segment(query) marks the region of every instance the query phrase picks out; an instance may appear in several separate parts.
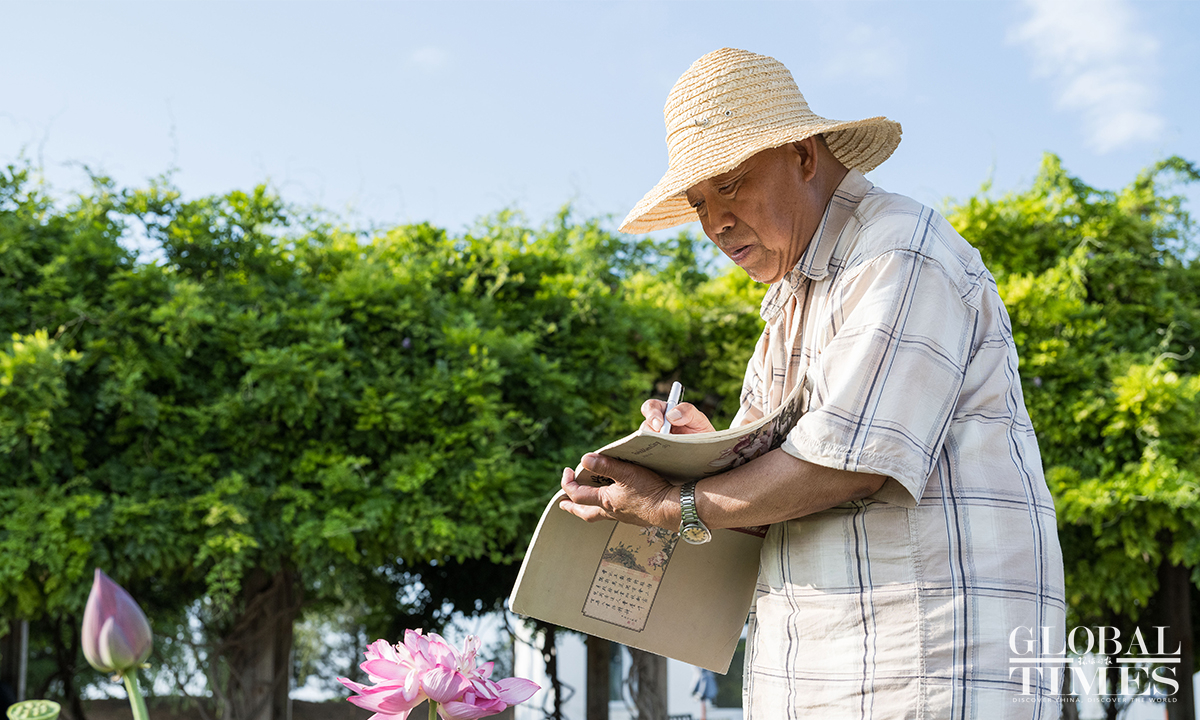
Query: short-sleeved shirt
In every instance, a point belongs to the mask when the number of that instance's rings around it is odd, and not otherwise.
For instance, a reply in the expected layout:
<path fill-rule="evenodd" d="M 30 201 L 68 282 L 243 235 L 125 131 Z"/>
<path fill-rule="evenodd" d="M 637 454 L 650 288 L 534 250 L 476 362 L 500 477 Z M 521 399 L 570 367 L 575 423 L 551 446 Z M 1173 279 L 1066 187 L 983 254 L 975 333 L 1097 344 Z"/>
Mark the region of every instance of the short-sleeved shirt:
<path fill-rule="evenodd" d="M 1027 696 L 1008 641 L 1016 628 L 1051 628 L 1031 633 L 1060 647 L 1065 621 L 1063 570 L 1052 500 L 1043 477 L 1037 442 L 1023 400 L 1009 317 L 980 255 L 936 212 L 906 197 L 883 192 L 852 169 L 832 197 L 814 237 L 793 270 L 766 292 L 761 311 L 766 325 L 748 366 L 736 426 L 773 411 L 798 383 L 804 383 L 804 412 L 781 449 L 812 464 L 886 476 L 882 489 L 869 498 L 771 526 L 764 546 L 746 659 L 746 719 L 1058 717 L 1057 688 L 1034 676 Z M 1056 650 L 1038 645 L 1038 657 Z"/>

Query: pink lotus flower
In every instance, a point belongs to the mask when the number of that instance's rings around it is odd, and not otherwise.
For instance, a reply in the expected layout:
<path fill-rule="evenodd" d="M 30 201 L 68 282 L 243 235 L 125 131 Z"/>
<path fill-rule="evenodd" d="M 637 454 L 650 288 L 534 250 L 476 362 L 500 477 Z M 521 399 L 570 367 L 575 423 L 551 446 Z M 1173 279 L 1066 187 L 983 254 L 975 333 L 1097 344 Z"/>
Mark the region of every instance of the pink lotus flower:
<path fill-rule="evenodd" d="M 142 665 L 149 657 L 152 647 L 152 632 L 146 616 L 128 592 L 97 568 L 92 588 L 87 601 L 83 618 L 81 637 L 85 657 L 92 666 L 101 672 L 123 674 Z"/>
<path fill-rule="evenodd" d="M 363 685 L 341 677 L 339 681 L 358 695 L 348 698 L 351 703 L 375 713 L 371 720 L 404 720 L 416 705 L 429 700 L 443 720 L 470 720 L 495 714 L 532 696 L 540 688 L 536 683 L 518 678 L 508 678 L 497 682 L 490 679 L 494 663 L 477 664 L 476 659 L 480 642 L 475 636 L 468 637 L 460 653 L 435 632 L 425 636 L 421 631 L 406 630 L 404 644 L 392 645 L 381 639 L 372 643 L 365 652 L 366 660 L 359 666 L 368 674 L 371 684 Z"/>

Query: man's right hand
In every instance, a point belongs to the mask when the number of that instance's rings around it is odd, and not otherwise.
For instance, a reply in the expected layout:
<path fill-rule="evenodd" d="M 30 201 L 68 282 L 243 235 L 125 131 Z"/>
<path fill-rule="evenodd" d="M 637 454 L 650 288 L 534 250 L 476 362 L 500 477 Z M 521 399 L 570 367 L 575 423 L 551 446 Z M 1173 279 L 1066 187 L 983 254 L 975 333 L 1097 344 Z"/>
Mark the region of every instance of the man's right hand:
<path fill-rule="evenodd" d="M 716 431 L 708 418 L 690 403 L 679 403 L 672 411 L 669 419 L 672 426 L 671 434 L 689 434 Z M 663 422 L 663 414 L 666 404 L 663 400 L 649 399 L 640 408 L 642 414 L 646 418 L 639 429 L 660 432 Z"/>

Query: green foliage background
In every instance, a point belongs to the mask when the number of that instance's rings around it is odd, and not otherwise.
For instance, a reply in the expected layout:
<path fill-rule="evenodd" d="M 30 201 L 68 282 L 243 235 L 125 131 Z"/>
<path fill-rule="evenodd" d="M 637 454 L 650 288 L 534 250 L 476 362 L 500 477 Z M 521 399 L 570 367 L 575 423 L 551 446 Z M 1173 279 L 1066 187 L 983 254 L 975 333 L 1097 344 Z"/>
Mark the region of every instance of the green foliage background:
<path fill-rule="evenodd" d="M 264 188 L 186 201 L 166 178 L 141 189 L 121 189 L 104 177 L 69 204 L 54 203 L 25 166 L 9 166 L 0 180 L 0 618 L 33 620 L 42 686 L 69 694 L 90 676 L 79 656 L 77 630 L 93 567 L 101 567 L 135 595 L 172 641 L 159 651 L 168 664 L 197 612 L 218 633 L 239 610 L 239 587 L 250 571 L 288 568 L 300 578 L 306 608 L 343 619 L 355 637 L 397 636 L 403 626 L 437 626 L 452 608 L 486 611 L 508 592 L 520 553 L 565 464 L 636 427 L 640 402 L 679 378 L 720 427 L 734 415 L 744 365 L 761 327 L 757 309 L 763 291 L 738 270 L 715 268 L 708 245 L 684 234 L 669 240 L 619 237 L 566 212 L 539 229 L 508 213 L 488 218 L 460 237 L 424 224 L 364 232 L 288 207 Z M 996 198 L 989 190 L 948 208 L 947 217 L 983 254 L 1006 300 L 1021 353 L 1025 393 L 1058 509 L 1074 621 L 1138 617 L 1157 591 L 1155 568 L 1164 561 L 1189 567 L 1200 585 L 1200 296 L 1194 228 L 1169 183 L 1200 178 L 1194 166 L 1176 157 L 1150 168 L 1119 193 L 1089 188 L 1049 155 L 1031 188 Z M 148 262 L 125 248 L 133 237 L 156 248 Z"/>
<path fill-rule="evenodd" d="M 997 280 L 1009 311 L 1019 349 L 1025 399 L 1038 434 L 1047 480 L 1056 499 L 1073 623 L 1112 624 L 1119 619 L 1137 621 L 1158 588 L 1157 571 L 1162 562 L 1190 567 L 1193 586 L 1200 585 L 1200 310 L 1200 273 L 1193 223 L 1171 185 L 1200 179 L 1194 164 L 1172 157 L 1141 173 L 1129 186 L 1117 192 L 1096 190 L 1066 173 L 1057 157 L 1047 156 L 1031 188 L 995 199 L 984 193 L 952 208 L 948 216 L 960 232 L 979 248 Z"/>
<path fill-rule="evenodd" d="M 497 215 L 458 238 L 425 224 L 361 233 L 286 207 L 263 188 L 186 202 L 166 181 L 127 191 L 98 176 L 92 191 L 63 209 L 51 202 L 26 169 L 11 167 L 0 178 L 0 498 L 0 617 L 33 620 L 56 657 L 53 678 L 68 690 L 80 663 L 74 634 L 95 566 L 104 568 L 180 639 L 187 637 L 185 615 L 198 613 L 218 636 L 241 609 L 239 591 L 249 572 L 288 569 L 300 577 L 306 606 L 336 612 L 351 606 L 375 636 L 398 636 L 401 627 L 442 623 L 449 608 L 490 610 L 510 589 L 521 552 L 562 471 L 584 452 L 636 428 L 640 403 L 662 381 L 679 376 L 727 420 L 736 408 L 741 368 L 757 333 L 753 283 L 734 274 L 705 271 L 702 246 L 691 238 L 626 240 L 563 213 L 543 229 L 529 229 L 511 214 Z M 119 242 L 134 235 L 154 244 L 159 260 L 141 262 Z"/>

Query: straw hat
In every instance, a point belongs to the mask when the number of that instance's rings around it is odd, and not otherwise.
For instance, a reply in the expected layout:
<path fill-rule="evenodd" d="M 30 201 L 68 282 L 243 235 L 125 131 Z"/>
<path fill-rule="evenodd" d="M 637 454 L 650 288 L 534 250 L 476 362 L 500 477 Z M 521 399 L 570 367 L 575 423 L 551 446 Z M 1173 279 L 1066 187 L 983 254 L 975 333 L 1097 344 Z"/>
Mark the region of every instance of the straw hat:
<path fill-rule="evenodd" d="M 846 166 L 867 172 L 889 157 L 901 140 L 901 125 L 882 116 L 847 122 L 823 118 L 812 112 L 787 68 L 773 58 L 726 47 L 701 57 L 682 75 L 671 90 L 664 109 L 670 168 L 656 186 L 633 208 L 620 227 L 621 232 L 639 233 L 671 227 L 698 219 L 684 196 L 687 189 L 702 181 L 731 170 L 758 152 L 823 133 L 831 153 Z"/>

